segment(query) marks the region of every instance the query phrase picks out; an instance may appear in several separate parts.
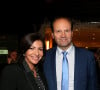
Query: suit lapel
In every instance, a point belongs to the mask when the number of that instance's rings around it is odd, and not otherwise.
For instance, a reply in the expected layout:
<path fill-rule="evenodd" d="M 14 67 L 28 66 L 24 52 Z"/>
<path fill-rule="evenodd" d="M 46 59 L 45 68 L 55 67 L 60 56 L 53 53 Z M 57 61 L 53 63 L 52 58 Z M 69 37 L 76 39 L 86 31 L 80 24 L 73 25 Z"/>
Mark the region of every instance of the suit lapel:
<path fill-rule="evenodd" d="M 35 79 L 33 74 L 29 68 L 25 60 L 23 62 L 24 72 L 28 83 L 31 89 L 34 90 L 34 88 L 39 89 L 37 88 L 36 87 Z"/>
<path fill-rule="evenodd" d="M 36 85 L 34 77 L 31 71 L 29 71 L 27 65 L 25 61 L 23 61 L 23 62 L 18 64 L 19 68 L 18 66 L 18 70 L 22 70 L 24 73 L 28 84 L 31 89 L 34 90 L 34 89 Z"/>
<path fill-rule="evenodd" d="M 52 73 L 51 72 L 52 77 L 55 90 L 57 90 L 57 86 L 56 73 L 56 46 L 53 50 L 51 58 L 51 69 L 52 67 L 51 71 Z"/>
<path fill-rule="evenodd" d="M 33 72 L 28 72 L 26 73 L 25 71 L 25 75 L 27 80 L 29 84 L 32 89 L 33 90 L 34 90 L 35 87 L 36 89 L 36 85 L 34 77 L 32 73 Z"/>
<path fill-rule="evenodd" d="M 78 90 L 78 84 L 79 74 L 79 70 L 80 66 L 79 68 L 80 64 L 79 61 L 80 63 L 79 59 L 80 60 L 79 54 L 78 56 L 79 52 L 77 47 L 75 47 L 75 60 L 74 73 L 74 90 Z"/>

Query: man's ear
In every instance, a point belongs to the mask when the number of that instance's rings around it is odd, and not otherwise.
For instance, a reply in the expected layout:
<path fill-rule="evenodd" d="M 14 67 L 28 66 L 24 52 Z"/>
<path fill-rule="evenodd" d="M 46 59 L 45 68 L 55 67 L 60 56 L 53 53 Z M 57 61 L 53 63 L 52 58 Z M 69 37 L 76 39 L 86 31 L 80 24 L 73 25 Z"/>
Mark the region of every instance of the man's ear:
<path fill-rule="evenodd" d="M 73 36 L 73 30 L 72 32 L 72 38 Z"/>
<path fill-rule="evenodd" d="M 54 34 L 52 32 L 52 37 L 54 40 Z"/>

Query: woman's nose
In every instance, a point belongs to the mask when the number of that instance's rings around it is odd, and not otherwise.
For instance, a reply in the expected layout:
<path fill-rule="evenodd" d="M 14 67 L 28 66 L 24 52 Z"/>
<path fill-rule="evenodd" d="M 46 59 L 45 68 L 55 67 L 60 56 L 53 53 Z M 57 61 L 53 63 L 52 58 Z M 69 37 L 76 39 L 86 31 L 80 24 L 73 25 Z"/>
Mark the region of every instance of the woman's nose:
<path fill-rule="evenodd" d="M 39 51 L 37 49 L 35 52 L 36 55 L 39 55 Z"/>

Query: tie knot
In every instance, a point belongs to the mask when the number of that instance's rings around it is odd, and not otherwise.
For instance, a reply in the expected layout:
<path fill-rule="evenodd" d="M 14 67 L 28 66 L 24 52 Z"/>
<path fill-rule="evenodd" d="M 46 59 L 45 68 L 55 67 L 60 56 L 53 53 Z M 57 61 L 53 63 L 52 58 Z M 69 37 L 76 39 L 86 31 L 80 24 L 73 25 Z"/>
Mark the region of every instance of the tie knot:
<path fill-rule="evenodd" d="M 67 54 L 67 52 L 65 51 L 63 52 L 62 52 L 65 57 Z"/>

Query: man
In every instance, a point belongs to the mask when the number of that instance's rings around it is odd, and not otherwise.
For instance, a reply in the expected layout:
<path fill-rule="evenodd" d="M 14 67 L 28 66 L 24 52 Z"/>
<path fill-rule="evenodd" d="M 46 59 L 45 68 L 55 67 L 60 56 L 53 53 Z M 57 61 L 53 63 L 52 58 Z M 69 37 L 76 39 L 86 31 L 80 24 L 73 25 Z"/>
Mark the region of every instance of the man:
<path fill-rule="evenodd" d="M 62 70 L 63 56 L 62 52 L 65 51 L 69 54 L 66 55 L 66 57 L 68 60 L 68 90 L 96 90 L 96 74 L 95 61 L 93 53 L 85 49 L 77 47 L 72 43 L 73 31 L 73 26 L 71 20 L 67 18 L 63 17 L 59 17 L 54 20 L 52 24 L 52 29 L 53 31 L 52 35 L 57 45 L 57 46 L 47 51 L 44 64 L 44 71 L 48 84 L 48 86 L 49 90 L 63 90 L 61 86 L 62 86 Z M 65 90 L 67 90 L 66 88 Z"/>

